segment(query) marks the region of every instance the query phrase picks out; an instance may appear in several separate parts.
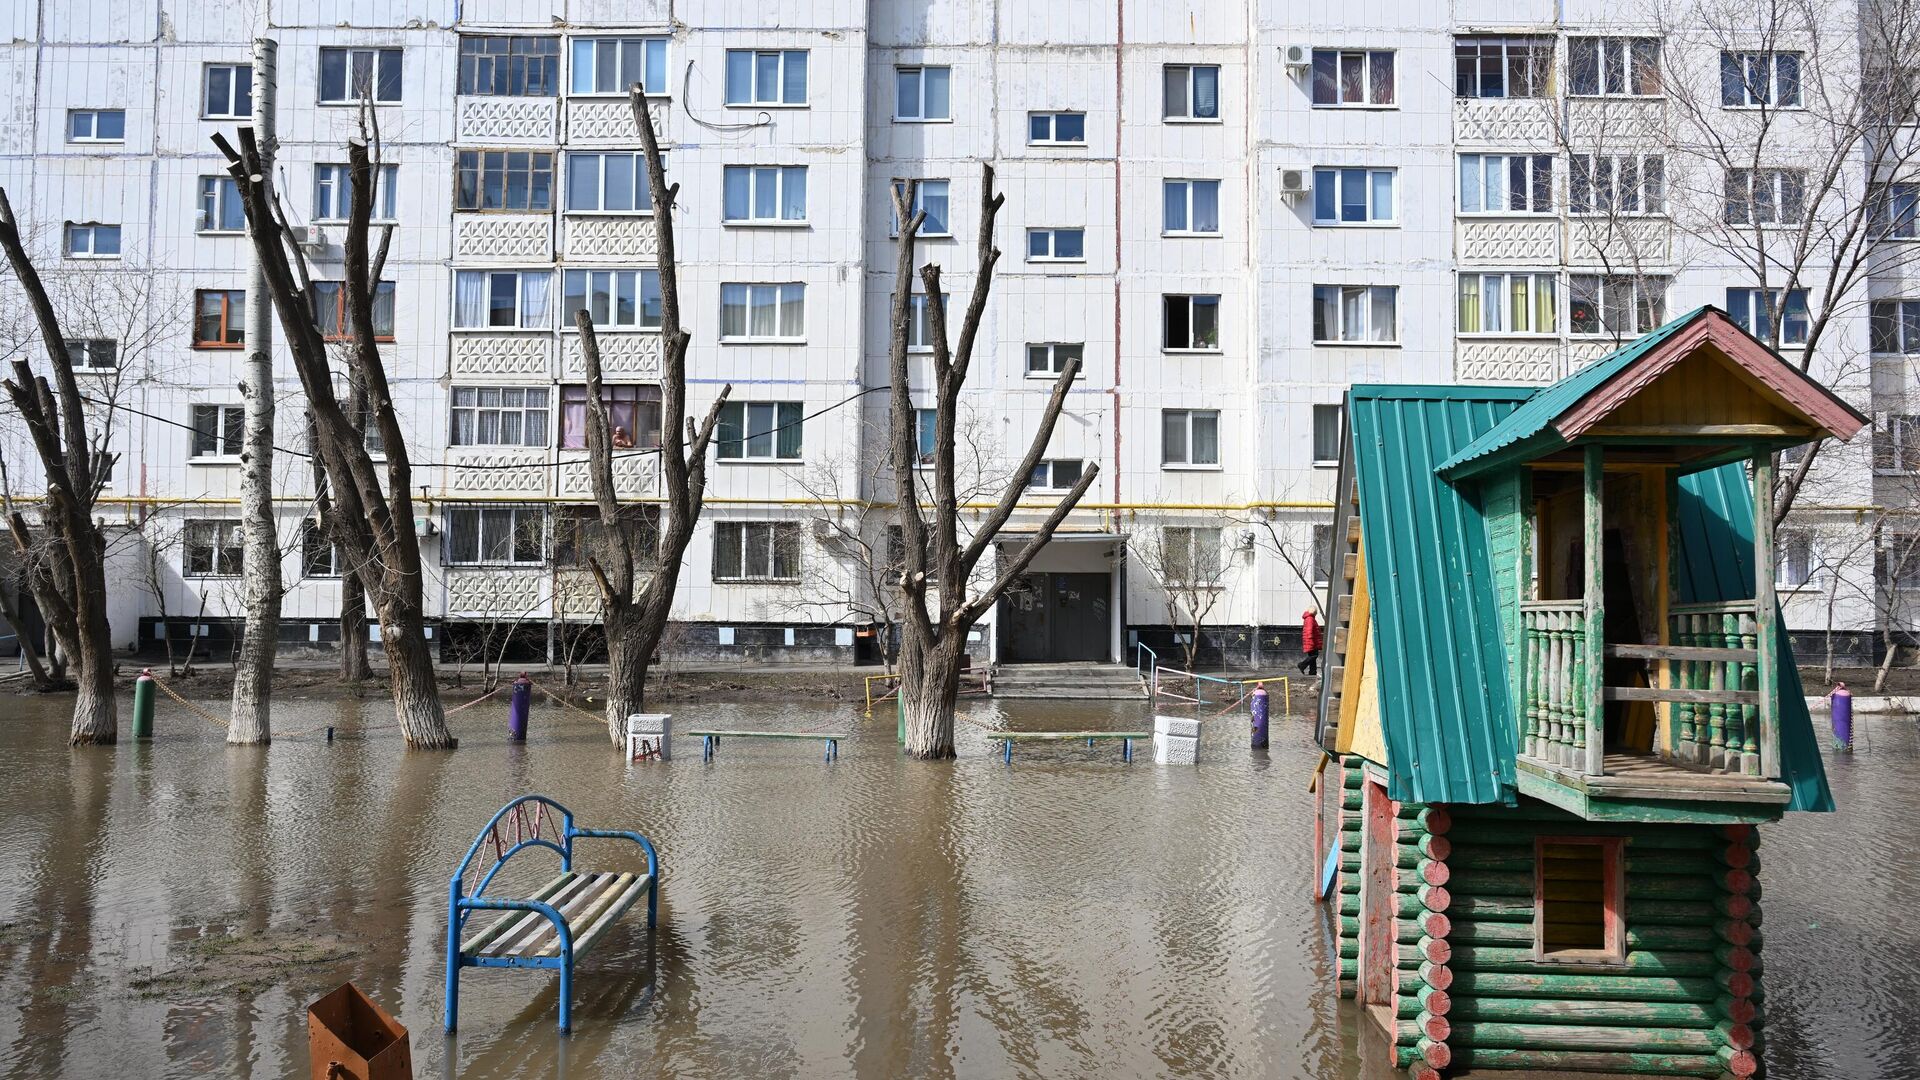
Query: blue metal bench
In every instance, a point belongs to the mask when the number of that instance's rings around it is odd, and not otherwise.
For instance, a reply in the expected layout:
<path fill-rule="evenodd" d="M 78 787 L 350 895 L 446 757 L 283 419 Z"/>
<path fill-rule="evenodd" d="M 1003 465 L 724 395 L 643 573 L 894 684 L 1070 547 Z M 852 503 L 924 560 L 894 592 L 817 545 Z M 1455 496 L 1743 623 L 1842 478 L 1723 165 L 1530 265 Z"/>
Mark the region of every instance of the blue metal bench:
<path fill-rule="evenodd" d="M 447 1033 L 457 1030 L 460 969 L 467 966 L 555 969 L 559 972 L 558 1027 L 569 1031 L 572 972 L 575 962 L 603 939 L 613 924 L 646 893 L 649 930 L 656 924 L 659 864 L 654 845 L 637 831 L 576 829 L 571 811 L 543 795 L 525 795 L 507 804 L 483 828 L 450 881 L 444 1023 Z M 530 896 L 506 898 L 486 895 L 487 887 L 510 858 L 528 847 L 546 847 L 561 855 L 561 873 Z M 574 871 L 574 844 L 578 838 L 622 838 L 636 843 L 646 855 L 647 873 Z M 468 916 L 475 911 L 500 911 L 501 916 L 463 940 L 461 935 Z M 494 859 L 468 890 L 465 883 L 484 848 Z"/>

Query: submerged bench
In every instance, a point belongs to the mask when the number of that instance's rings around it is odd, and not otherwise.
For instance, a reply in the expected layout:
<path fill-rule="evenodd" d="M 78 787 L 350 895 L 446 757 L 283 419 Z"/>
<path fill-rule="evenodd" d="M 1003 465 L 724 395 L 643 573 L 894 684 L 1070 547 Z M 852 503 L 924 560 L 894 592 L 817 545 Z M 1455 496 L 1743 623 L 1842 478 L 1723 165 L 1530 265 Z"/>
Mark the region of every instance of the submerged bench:
<path fill-rule="evenodd" d="M 992 738 L 1003 741 L 1003 761 L 1011 764 L 1013 746 L 1016 741 L 1063 741 L 1084 739 L 1090 748 L 1097 739 L 1119 739 L 1123 741 L 1123 762 L 1132 762 L 1132 742 L 1137 739 L 1151 739 L 1152 732 L 1128 731 L 1026 732 L 1002 731 L 992 733 Z"/>
<path fill-rule="evenodd" d="M 838 741 L 851 737 L 847 733 L 827 732 L 803 732 L 728 730 L 692 730 L 684 734 L 703 738 L 703 761 L 711 760 L 714 756 L 719 740 L 724 737 L 742 738 L 795 739 L 825 740 L 824 760 L 830 762 L 838 759 Z"/>
<path fill-rule="evenodd" d="M 658 859 L 651 841 L 635 831 L 577 829 L 571 811 L 545 796 L 527 794 L 505 805 L 483 828 L 449 883 L 445 1031 L 456 1031 L 460 969 L 467 966 L 554 969 L 559 970 L 558 1025 L 562 1032 L 569 1030 L 572 973 L 575 962 L 604 939 L 611 926 L 645 894 L 649 930 L 657 921 Z M 528 847 L 546 847 L 561 855 L 560 874 L 527 897 L 488 896 L 486 889 L 509 859 Z M 638 845 L 646 857 L 646 873 L 574 870 L 574 842 L 580 838 L 626 839 Z M 460 937 L 470 913 L 477 911 L 499 911 L 503 914 L 469 937 Z M 464 882 L 484 849 L 494 860 L 468 891 Z"/>

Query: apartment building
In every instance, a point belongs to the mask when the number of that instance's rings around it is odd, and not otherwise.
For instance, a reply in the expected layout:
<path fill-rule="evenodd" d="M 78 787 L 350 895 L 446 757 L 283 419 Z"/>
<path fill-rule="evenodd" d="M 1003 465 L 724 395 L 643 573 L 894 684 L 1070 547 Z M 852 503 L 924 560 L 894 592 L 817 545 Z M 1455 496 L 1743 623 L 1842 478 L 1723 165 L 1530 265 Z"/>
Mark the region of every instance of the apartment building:
<path fill-rule="evenodd" d="M 888 538 L 872 504 L 887 498 L 888 309 L 895 282 L 894 185 L 917 180 L 921 261 L 938 262 L 956 315 L 975 281 L 983 161 L 997 170 L 999 260 L 961 417 L 970 506 L 993 498 L 1032 438 L 1057 371 L 1078 358 L 1082 374 L 1001 546 L 1010 552 L 1090 466 L 1101 472 L 1083 504 L 977 635 L 983 660 L 1133 660 L 1135 642 L 1178 649 L 1199 623 L 1208 663 L 1251 664 L 1290 648 L 1325 565 L 1344 388 L 1355 382 L 1547 382 L 1671 316 L 1710 302 L 1754 325 L 1778 310 L 1790 349 L 1825 281 L 1769 306 L 1736 251 L 1685 222 L 1744 213 L 1792 223 L 1792 161 L 1730 180 L 1671 148 L 1707 94 L 1735 132 L 1757 108 L 1787 115 L 1818 79 L 1859 87 L 1858 59 L 1779 42 L 1738 50 L 1593 1 L 1297 6 L 1247 2 L 1018 4 L 1007 0 L 610 3 L 605 0 L 310 0 L 217 6 L 96 0 L 0 14 L 0 72 L 15 104 L 0 117 L 0 177 L 59 300 L 119 463 L 102 507 L 115 528 L 115 639 L 131 647 L 187 637 L 223 656 L 240 613 L 237 448 L 248 241 L 212 135 L 248 122 L 253 37 L 278 42 L 278 184 L 319 282 L 340 277 L 346 141 L 374 123 L 384 168 L 375 214 L 393 229 L 384 351 L 416 465 L 429 606 L 449 660 L 488 654 L 590 658 L 595 601 L 572 542 L 586 500 L 584 374 L 571 312 L 590 310 L 606 357 L 609 407 L 637 452 L 660 441 L 657 237 L 625 87 L 642 84 L 679 194 L 675 222 L 694 414 L 730 385 L 704 518 L 682 568 L 669 651 L 791 659 L 851 657 L 884 615 L 872 592 Z M 1920 309 L 1898 258 L 1832 302 L 1813 372 L 1885 420 L 1873 443 L 1823 451 L 1784 538 L 1783 587 L 1795 628 L 1871 631 L 1904 579 L 1863 535 L 1872 508 L 1903 505 L 1920 453 L 1905 329 Z M 283 357 L 276 486 L 288 581 L 286 641 L 336 640 L 340 565 L 314 531 L 299 386 Z M 12 491 L 31 495 L 39 478 L 15 424 L 0 423 Z M 623 494 L 643 503 L 659 493 L 652 459 L 635 452 L 616 470 Z M 927 387 L 925 297 L 915 297 L 914 392 Z M 1913 233 L 1911 188 L 1893 183 L 1887 233 Z M 1863 160 L 1845 183 L 1862 200 L 1869 183 Z"/>

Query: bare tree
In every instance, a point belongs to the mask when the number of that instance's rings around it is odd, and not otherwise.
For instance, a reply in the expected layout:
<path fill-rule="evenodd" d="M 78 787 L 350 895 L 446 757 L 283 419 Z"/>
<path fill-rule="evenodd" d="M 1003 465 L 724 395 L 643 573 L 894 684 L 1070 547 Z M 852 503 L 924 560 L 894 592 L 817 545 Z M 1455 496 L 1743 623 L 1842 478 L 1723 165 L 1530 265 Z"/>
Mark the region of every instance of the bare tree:
<path fill-rule="evenodd" d="M 217 135 L 214 140 L 226 154 L 247 215 L 249 233 L 309 406 L 316 440 L 312 448 L 326 472 L 334 535 L 351 572 L 368 591 L 379 617 L 397 718 L 409 747 L 449 748 L 455 745 L 439 699 L 433 657 L 424 632 L 423 566 L 414 525 L 411 461 L 397 417 L 375 331 L 376 292 L 392 236 L 392 228 L 383 228 L 377 252 L 371 248 L 371 219 L 377 180 L 368 144 L 357 139 L 347 144 L 352 195 L 345 237 L 344 303 L 351 345 L 347 352 L 350 373 L 362 381 L 386 463 L 382 471 L 338 397 L 303 264 L 296 270 L 294 239 L 266 185 L 250 129 L 241 129 L 239 151 Z"/>
<path fill-rule="evenodd" d="M 960 400 L 1000 252 L 994 242 L 994 226 L 1005 197 L 996 193 L 993 166 L 983 164 L 976 273 L 957 339 L 950 343 L 939 264 L 929 263 L 919 269 L 932 352 L 935 431 L 932 452 L 933 491 L 924 516 L 917 464 L 916 416 L 910 385 L 909 349 L 916 241 L 926 213 L 916 209 L 918 183 L 911 180 L 893 186 L 893 203 L 899 227 L 896 274 L 890 319 L 891 444 L 897 519 L 903 539 L 901 689 L 908 754 L 922 760 L 954 757 L 954 730 L 961 664 L 969 630 L 1027 568 L 1098 475 L 1098 465 L 1090 465 L 1017 553 L 998 561 L 997 574 L 983 590 L 971 588 L 974 572 L 1015 510 L 1027 480 L 1044 453 L 1081 363 L 1075 358 L 1061 371 L 1026 453 L 994 503 L 963 540 L 960 531 L 955 455 Z"/>
<path fill-rule="evenodd" d="M 15 599 L 27 585 L 26 560 L 10 556 L 6 545 L 0 545 L 0 619 L 12 633 L 13 639 L 30 671 L 36 688 L 44 692 L 61 688 L 64 684 L 61 675 L 44 663 L 29 631 L 29 626 Z M 4 450 L 0 450 L 0 501 L 5 501 L 0 510 L 9 521 L 15 513 L 11 495 L 11 481 Z"/>
<path fill-rule="evenodd" d="M 1230 551 L 1223 547 L 1223 533 L 1219 527 L 1162 526 L 1145 532 L 1137 532 L 1128 539 L 1128 550 L 1161 587 L 1167 605 L 1169 624 L 1185 629 L 1185 664 L 1187 671 L 1196 671 L 1206 622 L 1225 594 L 1226 584 L 1237 568 Z"/>
<path fill-rule="evenodd" d="M 660 282 L 663 350 L 661 442 L 657 454 L 664 502 L 655 551 L 646 551 L 640 541 L 648 532 L 636 527 L 634 508 L 620 506 L 614 475 L 615 450 L 609 415 L 602 397 L 602 365 L 591 316 L 585 309 L 575 313 L 587 378 L 589 473 L 600 524 L 587 562 L 602 596 L 608 663 L 606 717 L 610 741 L 624 747 L 626 717 L 644 709 L 646 677 L 669 621 L 679 568 L 703 507 L 708 447 L 731 386 L 724 386 L 700 422 L 686 416 L 686 353 L 692 335 L 682 327 L 673 219 L 679 184 L 667 185 L 657 138 L 641 87 L 631 88 L 631 103 L 646 162 L 657 240 L 656 261 Z"/>

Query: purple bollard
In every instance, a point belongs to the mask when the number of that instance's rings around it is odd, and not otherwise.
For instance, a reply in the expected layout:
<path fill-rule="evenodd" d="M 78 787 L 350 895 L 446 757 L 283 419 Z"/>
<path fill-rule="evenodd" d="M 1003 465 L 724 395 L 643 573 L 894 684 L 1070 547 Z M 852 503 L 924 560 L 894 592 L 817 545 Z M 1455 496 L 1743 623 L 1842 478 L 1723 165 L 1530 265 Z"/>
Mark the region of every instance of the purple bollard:
<path fill-rule="evenodd" d="M 1838 746 L 1843 749 L 1852 751 L 1852 695 L 1843 682 L 1839 682 L 1830 694 L 1832 730 Z"/>
<path fill-rule="evenodd" d="M 1252 749 L 1264 749 L 1268 747 L 1269 739 L 1268 725 L 1269 715 L 1269 697 L 1264 685 L 1257 685 L 1251 696 L 1252 736 L 1251 745 Z"/>
<path fill-rule="evenodd" d="M 512 684 L 509 715 L 509 728 L 511 741 L 525 742 L 530 710 L 532 684 L 529 678 L 522 672 Z"/>

